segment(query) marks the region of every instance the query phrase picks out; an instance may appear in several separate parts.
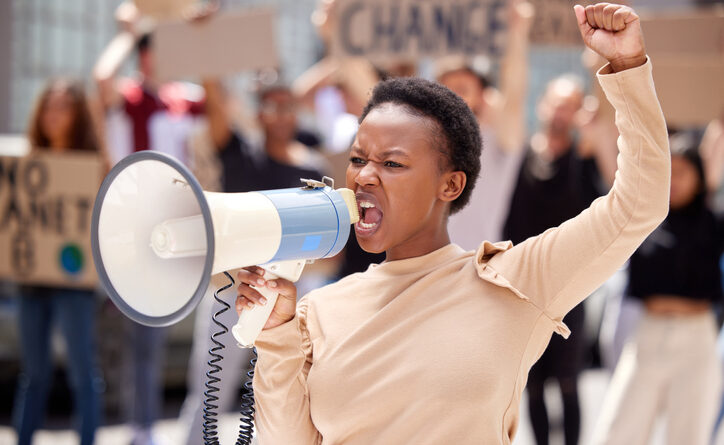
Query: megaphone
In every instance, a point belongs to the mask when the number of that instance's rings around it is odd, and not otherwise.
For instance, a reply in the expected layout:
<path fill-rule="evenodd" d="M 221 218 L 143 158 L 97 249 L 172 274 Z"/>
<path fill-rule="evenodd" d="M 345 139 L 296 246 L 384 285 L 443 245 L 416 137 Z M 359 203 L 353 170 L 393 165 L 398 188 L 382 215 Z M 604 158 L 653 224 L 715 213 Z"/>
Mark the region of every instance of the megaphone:
<path fill-rule="evenodd" d="M 165 326 L 176 322 L 188 315 L 204 296 L 212 275 L 235 268 L 258 265 L 265 269 L 265 279 L 283 278 L 293 281 L 298 279 L 307 260 L 334 256 L 345 246 L 352 225 L 359 219 L 354 193 L 348 189 L 333 189 L 332 179 L 304 180 L 303 187 L 244 193 L 225 193 L 205 192 L 190 171 L 172 156 L 152 151 L 143 151 L 124 158 L 111 170 L 102 183 L 93 208 L 91 232 L 92 252 L 100 282 L 116 306 L 131 319 L 148 326 Z M 268 288 L 257 288 L 267 300 L 266 304 L 243 312 L 232 333 L 241 346 L 252 346 L 270 314 L 278 294 Z"/>

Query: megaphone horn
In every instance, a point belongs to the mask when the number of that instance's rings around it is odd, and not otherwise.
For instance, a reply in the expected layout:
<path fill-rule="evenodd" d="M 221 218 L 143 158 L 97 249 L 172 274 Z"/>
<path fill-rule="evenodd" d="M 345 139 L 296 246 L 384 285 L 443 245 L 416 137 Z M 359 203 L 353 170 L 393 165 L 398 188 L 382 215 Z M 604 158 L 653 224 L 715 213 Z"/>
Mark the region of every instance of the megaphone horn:
<path fill-rule="evenodd" d="M 346 245 L 351 225 L 359 219 L 353 191 L 346 189 L 333 190 L 333 183 L 305 180 L 304 187 L 244 193 L 225 193 L 205 192 L 190 171 L 174 158 L 158 152 L 144 151 L 126 157 L 111 170 L 102 183 L 93 208 L 91 235 L 93 256 L 100 281 L 111 299 L 125 315 L 144 325 L 163 326 L 177 322 L 193 310 L 205 293 L 213 274 L 241 267 L 261 264 L 267 271 L 265 278 L 281 277 L 294 281 L 298 279 L 306 260 L 335 256 Z M 267 304 L 242 313 L 242 318 L 232 331 L 241 345 L 251 346 L 266 321 L 278 295 L 262 287 L 259 291 L 268 299 Z"/>

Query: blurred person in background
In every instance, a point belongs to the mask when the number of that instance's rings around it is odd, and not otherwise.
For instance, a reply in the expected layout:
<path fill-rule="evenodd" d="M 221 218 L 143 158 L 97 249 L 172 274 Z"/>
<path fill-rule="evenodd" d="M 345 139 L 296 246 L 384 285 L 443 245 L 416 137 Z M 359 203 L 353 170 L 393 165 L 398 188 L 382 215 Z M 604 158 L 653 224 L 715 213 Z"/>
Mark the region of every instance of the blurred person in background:
<path fill-rule="evenodd" d="M 289 87 L 279 84 L 261 86 L 257 95 L 258 103 L 257 120 L 263 132 L 263 147 L 253 147 L 235 125 L 229 112 L 228 99 L 223 86 L 217 79 L 206 79 L 203 83 L 206 93 L 206 113 L 211 138 L 222 164 L 222 186 L 224 192 L 245 192 L 296 187 L 301 186 L 300 178 L 320 180 L 324 174 L 326 162 L 320 155 L 296 140 L 298 129 L 297 114 L 298 101 Z M 196 313 L 192 351 L 189 362 L 188 385 L 189 391 L 181 411 L 181 422 L 186 430 L 186 445 L 202 444 L 204 395 L 209 348 L 214 347 L 210 337 L 219 329 L 212 321 L 212 315 L 221 309 L 220 305 L 208 294 L 200 303 Z M 239 372 L 247 367 L 252 356 L 249 349 L 238 348 L 232 336 L 226 336 L 222 371 L 216 375 L 224 382 L 218 385 L 221 391 L 214 393 L 220 399 L 215 402 L 221 412 L 239 409 L 241 400 L 237 395 L 246 378 L 246 374 Z M 239 318 L 235 311 L 229 310 L 220 316 L 219 320 L 228 327 L 235 325 Z M 301 287 L 310 275 L 306 273 L 300 282 Z M 216 287 L 227 283 L 224 278 Z"/>
<path fill-rule="evenodd" d="M 159 83 L 155 73 L 155 56 L 153 46 L 153 35 L 145 20 L 132 2 L 124 2 L 116 9 L 116 17 L 121 31 L 106 47 L 95 65 L 93 74 L 97 85 L 101 104 L 105 113 L 105 125 L 107 145 L 114 163 L 133 152 L 151 150 L 167 153 L 188 164 L 190 160 L 188 139 L 194 125 L 203 113 L 203 91 L 199 86 L 184 82 Z M 117 78 L 117 72 L 134 51 L 137 56 L 137 73 L 131 78 Z"/>
<path fill-rule="evenodd" d="M 724 111 L 719 119 L 713 119 L 707 126 L 703 135 L 700 147 L 700 152 L 704 165 L 710 199 L 711 208 L 718 213 L 724 213 Z M 721 425 L 724 420 L 724 391 L 723 391 L 718 415 L 714 430 L 715 436 L 721 429 Z M 724 327 L 721 328 L 717 341 L 720 361 L 724 362 Z M 720 268 L 722 272 L 722 285 L 724 288 L 724 256 L 723 254 L 720 263 Z"/>
<path fill-rule="evenodd" d="M 415 74 L 416 68 L 414 64 L 409 62 L 388 63 L 384 70 L 374 66 L 369 60 L 363 57 L 348 57 L 340 60 L 327 54 L 332 45 L 333 35 L 338 19 L 338 0 L 319 0 L 311 18 L 321 40 L 325 54 L 321 60 L 308 69 L 294 81 L 292 87 L 302 109 L 312 113 L 316 124 L 322 136 L 323 149 L 330 164 L 331 175 L 339 182 L 343 180 L 349 160 L 349 149 L 359 126 L 358 120 L 375 84 L 386 77 L 411 76 Z M 363 271 L 372 263 L 381 263 L 384 259 L 384 255 L 365 252 L 359 245 L 355 237 L 351 236 L 341 256 L 341 263 L 337 273 L 338 279 L 354 273 Z"/>
<path fill-rule="evenodd" d="M 591 444 L 646 444 L 649 440 L 654 422 L 659 414 L 665 414 L 667 444 L 708 445 L 721 397 L 722 367 L 718 359 L 716 346 L 717 324 L 713 308 L 722 304 L 722 279 L 719 264 L 724 248 L 724 218 L 712 212 L 707 204 L 707 185 L 706 168 L 698 149 L 698 140 L 687 132 L 672 136 L 670 144 L 672 156 L 670 200 L 670 212 L 665 221 L 651 234 L 631 257 L 627 295 L 643 301 L 644 311 L 635 333 L 624 349 L 611 381 Z"/>
<path fill-rule="evenodd" d="M 24 286 L 21 290 L 18 319 L 21 356 L 21 371 L 15 398 L 13 414 L 19 445 L 29 445 L 35 430 L 42 426 L 51 376 L 51 334 L 54 324 L 59 327 L 66 343 L 68 375 L 76 417 L 76 428 L 82 445 L 92 445 L 102 414 L 101 395 L 104 385 L 101 374 L 96 362 L 95 323 L 97 302 L 93 291 L 79 289 L 38 286 Z M 48 83 L 40 95 L 28 125 L 28 138 L 31 148 L 31 154 L 42 152 L 60 154 L 78 152 L 102 153 L 91 117 L 83 86 L 80 82 L 67 79 L 58 79 Z"/>
<path fill-rule="evenodd" d="M 154 54 L 151 34 L 138 10 L 132 2 L 127 1 L 120 4 L 115 13 L 121 31 L 106 47 L 99 58 L 93 71 L 105 117 L 105 135 L 112 162 L 117 162 L 129 154 L 144 150 L 153 150 L 169 154 L 188 164 L 191 160 L 188 140 L 203 110 L 203 92 L 201 88 L 187 83 L 174 82 L 161 84 L 155 77 Z M 123 317 L 128 330 L 122 382 L 123 410 L 133 429 L 132 445 L 156 444 L 160 440 L 152 436 L 152 427 L 160 413 L 163 392 L 162 373 L 164 361 L 166 329 L 145 326 Z M 117 78 L 118 71 L 135 49 L 138 73 L 132 78 Z"/>
<path fill-rule="evenodd" d="M 481 157 L 483 169 L 479 178 L 468 178 L 472 181 L 478 180 L 468 207 L 450 217 L 449 228 L 451 241 L 470 251 L 478 247 L 480 239 L 496 241 L 502 240 L 502 229 L 515 183 L 516 175 L 525 143 L 526 132 L 525 117 L 525 105 L 527 86 L 529 34 L 534 12 L 531 3 L 515 0 L 508 5 L 508 30 L 505 51 L 500 70 L 500 90 L 494 88 L 482 74 L 466 61 L 452 57 L 438 61 L 437 80 L 462 98 L 478 118 L 484 147 Z"/>
<path fill-rule="evenodd" d="M 612 373 L 615 369 L 618 360 L 626 344 L 635 331 L 638 325 L 644 310 L 642 299 L 632 298 L 625 295 L 626 282 L 628 278 L 628 272 L 625 268 L 617 273 L 617 280 L 615 292 L 610 294 L 606 302 L 600 332 L 600 340 L 602 364 Z M 708 202 L 712 210 L 720 212 L 724 211 L 724 147 L 724 118 L 712 119 L 703 131 L 699 150 L 704 166 L 708 192 Z M 720 352 L 720 356 L 724 357 L 724 330 L 722 330 L 718 341 Z M 599 142 L 603 139 L 611 139 L 610 134 L 606 135 L 600 132 L 596 132 L 596 137 Z M 724 418 L 724 407 L 718 419 L 717 426 Z M 692 134 L 700 134 L 700 129 L 689 129 Z M 612 111 L 611 116 L 604 119 L 613 125 Z M 676 132 L 669 128 L 670 135 Z M 618 136 L 616 131 L 613 136 Z"/>
<path fill-rule="evenodd" d="M 579 146 L 575 134 L 584 98 L 584 91 L 579 80 L 571 76 L 562 76 L 552 80 L 547 86 L 537 108 L 541 128 L 531 138 L 519 171 L 502 236 L 518 244 L 529 238 L 559 225 L 587 208 L 604 190 L 598 165 L 593 157 L 584 158 L 579 153 Z M 563 426 L 566 445 L 574 445 L 578 443 L 580 431 L 580 412 L 578 392 L 578 377 L 583 365 L 585 342 L 583 326 L 585 317 L 583 305 L 579 304 L 567 314 L 564 321 L 571 331 L 571 337 L 566 340 L 558 336 L 552 338 L 546 351 L 530 370 L 528 381 L 529 412 L 537 445 L 547 445 L 549 441 L 549 419 L 544 397 L 545 383 L 552 378 L 558 382 L 563 402 Z"/>
<path fill-rule="evenodd" d="M 298 131 L 297 116 L 298 102 L 290 88 L 282 84 L 277 83 L 260 87 L 257 95 L 258 103 L 257 120 L 263 134 L 262 147 L 252 147 L 244 136 L 233 124 L 227 108 L 228 100 L 222 86 L 217 80 L 207 79 L 203 83 L 206 94 L 206 111 L 211 137 L 223 164 L 222 183 L 224 192 L 244 192 L 301 186 L 300 177 L 321 179 L 325 163 L 323 157 L 295 139 Z"/>
<path fill-rule="evenodd" d="M 309 68 L 295 80 L 292 87 L 303 108 L 313 113 L 315 122 L 322 136 L 322 140 L 325 150 L 331 154 L 341 153 L 337 177 L 343 177 L 346 164 L 346 155 L 358 128 L 358 118 L 374 85 L 380 80 L 380 74 L 370 61 L 362 57 L 338 59 L 327 54 L 332 45 L 333 34 L 337 18 L 337 0 L 320 0 L 311 18 L 321 40 L 324 54 L 320 61 Z"/>
<path fill-rule="evenodd" d="M 347 153 L 358 128 L 358 120 L 373 88 L 378 81 L 393 77 L 405 77 L 414 76 L 417 71 L 416 63 L 410 60 L 378 61 L 373 62 L 364 57 L 353 57 L 335 58 L 330 53 L 339 16 L 339 5 L 337 0 L 319 0 L 311 18 L 312 23 L 315 27 L 322 42 L 323 57 L 294 81 L 293 88 L 302 106 L 314 113 L 317 125 L 322 135 L 325 149 L 331 154 Z M 340 177 L 344 176 L 343 170 L 346 165 L 346 156 L 342 155 L 343 163 Z"/>
<path fill-rule="evenodd" d="M 707 182 L 707 187 L 711 200 L 711 205 L 717 210 L 724 210 L 724 116 L 714 119 L 708 124 L 702 137 L 700 149 L 702 160 L 703 158 Z"/>

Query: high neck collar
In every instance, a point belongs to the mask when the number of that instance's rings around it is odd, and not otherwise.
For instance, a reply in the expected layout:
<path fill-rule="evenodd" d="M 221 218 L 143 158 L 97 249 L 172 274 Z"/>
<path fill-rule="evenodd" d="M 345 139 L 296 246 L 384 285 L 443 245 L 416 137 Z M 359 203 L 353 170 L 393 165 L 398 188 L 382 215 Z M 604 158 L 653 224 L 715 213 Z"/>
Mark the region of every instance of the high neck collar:
<path fill-rule="evenodd" d="M 372 277 L 381 276 L 388 276 L 403 275 L 433 269 L 448 261 L 461 256 L 466 251 L 456 244 L 448 244 L 427 254 L 415 257 L 392 261 L 386 261 L 380 264 L 371 264 L 364 274 Z"/>

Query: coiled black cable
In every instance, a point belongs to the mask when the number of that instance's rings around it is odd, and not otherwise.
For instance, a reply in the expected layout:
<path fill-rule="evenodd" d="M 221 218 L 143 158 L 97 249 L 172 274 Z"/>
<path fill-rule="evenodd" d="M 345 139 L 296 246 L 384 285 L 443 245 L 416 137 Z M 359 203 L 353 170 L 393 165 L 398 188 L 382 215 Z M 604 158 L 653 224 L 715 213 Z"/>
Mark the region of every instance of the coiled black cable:
<path fill-rule="evenodd" d="M 222 371 L 221 363 L 223 357 L 220 353 L 226 346 L 217 338 L 229 332 L 229 329 L 217 318 L 230 309 L 230 305 L 220 298 L 220 293 L 234 286 L 235 282 L 228 272 L 224 272 L 230 283 L 214 291 L 214 299 L 222 305 L 221 309 L 213 314 L 212 321 L 220 329 L 212 334 L 211 339 L 214 346 L 209 350 L 210 359 L 207 363 L 210 369 L 206 373 L 207 380 L 205 384 L 206 389 L 203 412 L 203 437 L 205 445 L 219 445 L 218 430 L 218 405 L 214 403 L 220 399 L 215 394 L 220 390 L 217 385 L 221 380 L 215 375 Z M 256 349 L 253 350 L 254 357 L 251 361 L 251 369 L 247 374 L 247 380 L 244 385 L 245 392 L 242 396 L 241 409 L 240 427 L 236 445 L 250 445 L 253 437 L 254 401 L 252 382 L 254 374 L 254 367 L 256 363 Z"/>
<path fill-rule="evenodd" d="M 235 445 L 250 445 L 253 436 L 254 426 L 254 416 L 255 412 L 253 386 L 253 381 L 255 366 L 257 359 L 257 353 L 255 348 L 253 348 L 253 357 L 250 362 L 251 368 L 247 373 L 247 380 L 243 386 L 245 390 L 244 394 L 242 395 L 240 424 L 239 429 L 239 435 Z"/>

